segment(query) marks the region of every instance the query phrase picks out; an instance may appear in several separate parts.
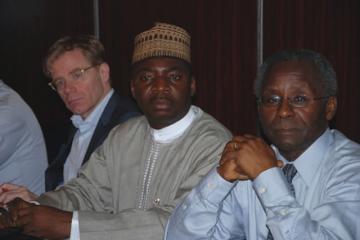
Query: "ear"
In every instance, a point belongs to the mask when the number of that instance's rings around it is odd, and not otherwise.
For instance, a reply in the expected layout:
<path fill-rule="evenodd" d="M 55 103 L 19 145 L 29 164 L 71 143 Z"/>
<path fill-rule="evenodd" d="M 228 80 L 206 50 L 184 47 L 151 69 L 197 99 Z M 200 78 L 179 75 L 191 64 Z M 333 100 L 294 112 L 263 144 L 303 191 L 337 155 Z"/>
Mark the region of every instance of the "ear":
<path fill-rule="evenodd" d="M 133 98 L 136 99 L 135 94 L 135 90 L 134 81 L 132 78 L 130 81 L 130 87 L 131 93 Z"/>
<path fill-rule="evenodd" d="M 100 75 L 103 82 L 110 82 L 110 69 L 109 65 L 105 62 L 99 65 L 101 66 L 99 66 L 100 72 L 99 70 L 100 74 Z"/>
<path fill-rule="evenodd" d="M 196 81 L 195 77 L 191 77 L 191 81 L 190 86 L 191 96 L 194 96 L 196 91 Z"/>
<path fill-rule="evenodd" d="M 325 114 L 327 120 L 330 121 L 334 116 L 336 112 L 337 108 L 337 98 L 335 96 L 331 96 L 327 101 L 326 105 Z"/>

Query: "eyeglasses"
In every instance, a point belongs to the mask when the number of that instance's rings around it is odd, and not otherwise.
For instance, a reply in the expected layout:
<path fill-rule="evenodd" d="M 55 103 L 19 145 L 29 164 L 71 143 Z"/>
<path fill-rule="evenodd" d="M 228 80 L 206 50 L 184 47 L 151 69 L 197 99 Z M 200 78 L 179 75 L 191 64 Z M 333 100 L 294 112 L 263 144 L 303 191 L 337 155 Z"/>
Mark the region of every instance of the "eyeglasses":
<path fill-rule="evenodd" d="M 85 68 L 76 69 L 71 72 L 70 72 L 68 81 L 63 78 L 57 79 L 50 82 L 47 84 L 55 91 L 60 92 L 63 90 L 64 90 L 66 84 L 70 83 L 68 82 L 74 83 L 78 82 L 83 79 L 85 72 L 92 68 L 97 66 L 101 64 L 96 64 Z"/>
<path fill-rule="evenodd" d="M 287 97 L 286 99 L 289 105 L 296 108 L 303 108 L 308 106 L 311 101 L 316 101 L 329 98 L 330 96 L 319 97 L 311 98 L 301 95 L 295 95 L 297 96 Z M 262 97 L 257 99 L 258 104 L 259 104 L 264 107 L 276 107 L 280 106 L 283 100 L 283 97 L 276 95 L 270 95 L 272 96 L 268 96 Z"/>

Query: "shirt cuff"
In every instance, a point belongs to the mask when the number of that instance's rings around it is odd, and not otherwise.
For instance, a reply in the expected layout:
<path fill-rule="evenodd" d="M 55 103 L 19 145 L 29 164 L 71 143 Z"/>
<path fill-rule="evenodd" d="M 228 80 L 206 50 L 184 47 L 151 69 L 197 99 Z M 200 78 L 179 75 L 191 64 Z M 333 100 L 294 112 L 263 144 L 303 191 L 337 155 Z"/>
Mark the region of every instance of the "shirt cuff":
<path fill-rule="evenodd" d="M 292 194 L 286 179 L 281 169 L 277 167 L 273 167 L 263 172 L 257 177 L 253 181 L 253 187 L 261 202 L 264 207 L 267 208 L 279 205 L 279 203 L 289 198 L 286 197 L 289 196 L 292 200 Z"/>
<path fill-rule="evenodd" d="M 70 240 L 80 240 L 79 222 L 78 215 L 78 211 L 74 211 L 72 217 L 71 227 Z"/>

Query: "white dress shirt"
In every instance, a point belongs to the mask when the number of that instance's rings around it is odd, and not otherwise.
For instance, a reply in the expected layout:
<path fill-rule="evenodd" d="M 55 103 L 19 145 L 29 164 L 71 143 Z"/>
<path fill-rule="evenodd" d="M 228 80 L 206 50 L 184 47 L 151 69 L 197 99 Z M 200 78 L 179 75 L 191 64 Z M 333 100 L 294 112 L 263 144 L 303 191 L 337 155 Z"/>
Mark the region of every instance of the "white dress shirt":
<path fill-rule="evenodd" d="M 63 171 L 64 179 L 64 183 L 76 177 L 82 165 L 83 160 L 90 142 L 99 120 L 104 110 L 114 91 L 112 88 L 109 92 L 96 107 L 85 120 L 80 115 L 73 115 L 71 118 L 73 125 L 78 129 L 75 134 L 72 144 L 70 152 L 68 156 L 64 165 L 64 173 Z"/>

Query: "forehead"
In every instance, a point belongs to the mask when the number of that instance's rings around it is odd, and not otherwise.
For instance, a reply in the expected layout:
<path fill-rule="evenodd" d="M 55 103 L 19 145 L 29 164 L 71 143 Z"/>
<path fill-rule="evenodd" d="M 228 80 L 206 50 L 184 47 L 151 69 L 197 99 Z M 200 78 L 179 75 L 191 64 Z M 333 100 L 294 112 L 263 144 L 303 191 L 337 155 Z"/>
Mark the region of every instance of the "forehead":
<path fill-rule="evenodd" d="M 134 73 L 142 71 L 169 71 L 174 70 L 187 71 L 187 67 L 185 63 L 181 60 L 176 58 L 166 57 L 154 57 L 152 58 L 146 59 L 138 63 L 133 66 L 132 71 Z"/>
<path fill-rule="evenodd" d="M 264 84 L 261 92 L 272 90 L 283 91 L 309 91 L 315 94 L 319 93 L 321 87 L 319 75 L 316 70 L 314 65 L 310 62 L 304 61 L 286 61 L 277 63 L 271 67 L 265 77 Z"/>
<path fill-rule="evenodd" d="M 58 56 L 49 63 L 49 69 L 51 73 L 52 73 L 61 69 L 71 70 L 78 67 L 85 67 L 82 65 L 90 63 L 86 57 L 80 49 L 75 49 L 73 50 L 64 52 L 64 53 Z"/>

